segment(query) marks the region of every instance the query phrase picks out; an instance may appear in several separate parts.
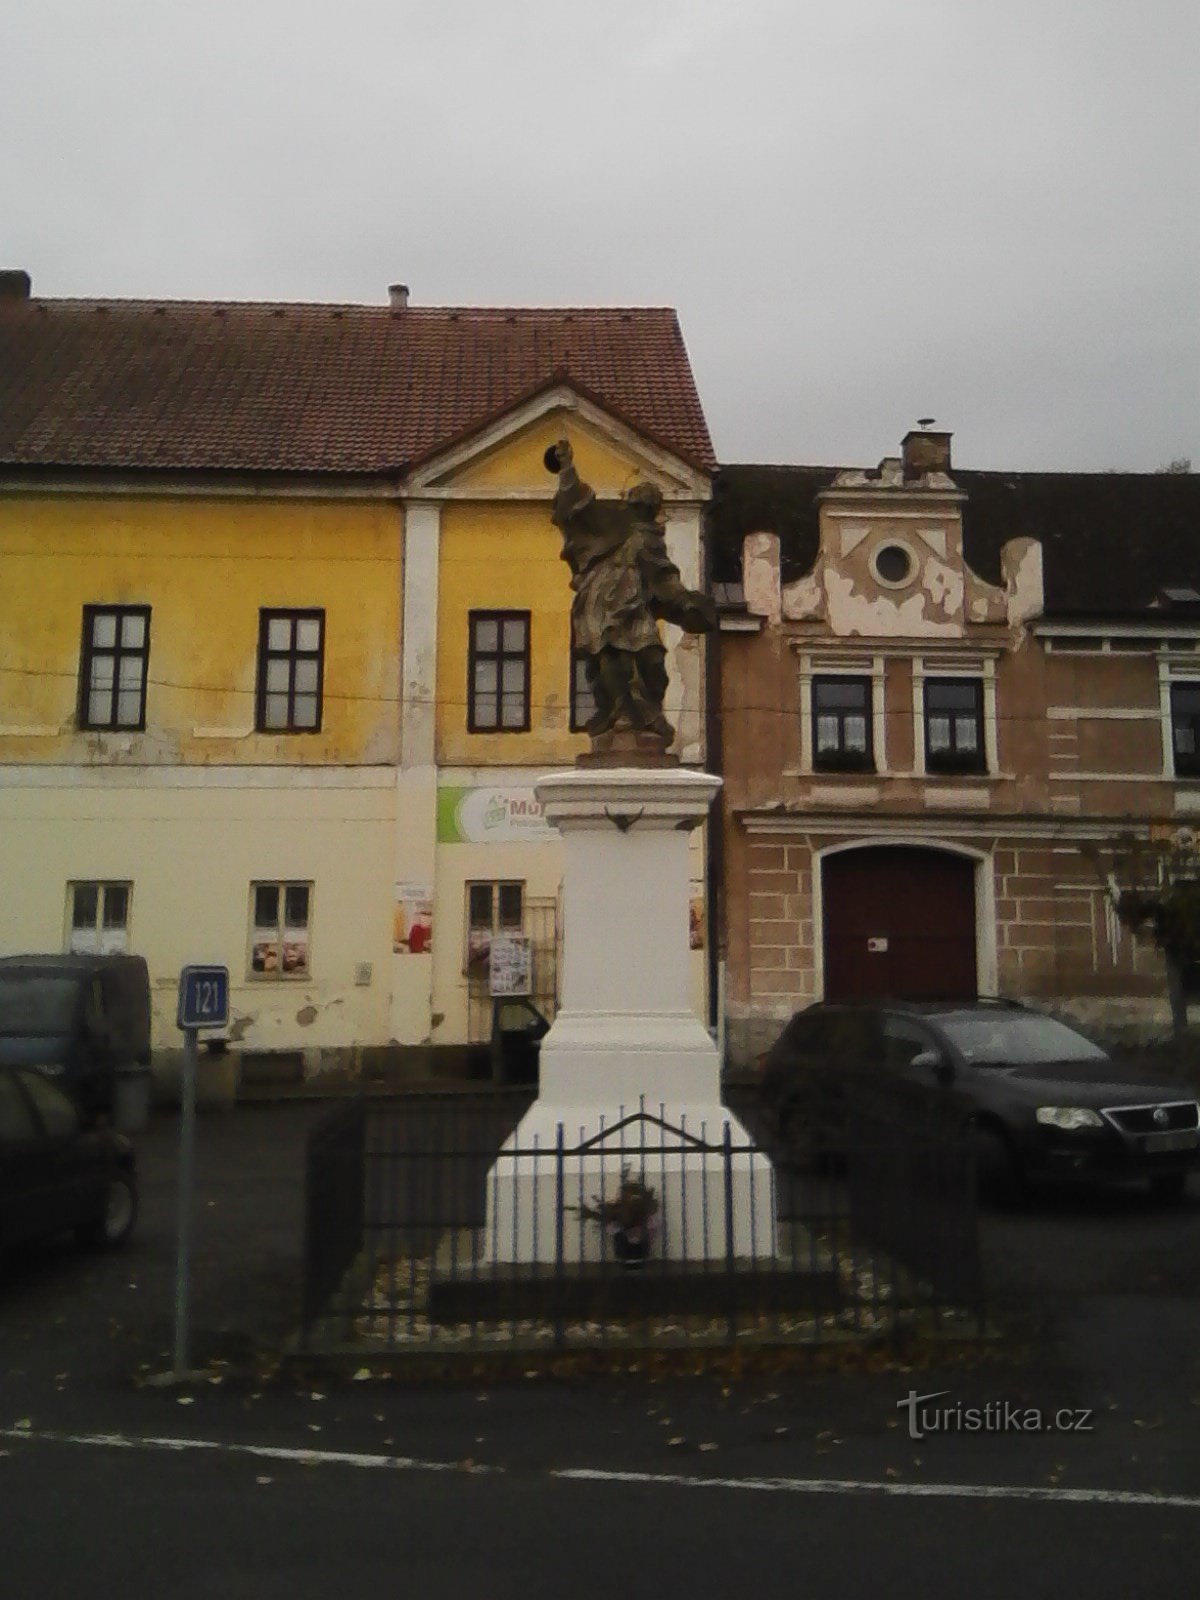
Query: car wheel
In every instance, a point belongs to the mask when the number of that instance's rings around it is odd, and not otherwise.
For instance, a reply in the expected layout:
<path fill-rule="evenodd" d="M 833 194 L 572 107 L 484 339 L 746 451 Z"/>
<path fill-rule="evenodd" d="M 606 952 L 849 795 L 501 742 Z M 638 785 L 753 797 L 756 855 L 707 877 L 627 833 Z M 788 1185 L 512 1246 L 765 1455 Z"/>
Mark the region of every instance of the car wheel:
<path fill-rule="evenodd" d="M 1150 1179 L 1150 1192 L 1154 1199 L 1164 1203 L 1178 1202 L 1184 1194 L 1187 1174 L 1182 1172 L 1163 1174 Z"/>
<path fill-rule="evenodd" d="M 1019 1199 L 1024 1187 L 1021 1174 L 1008 1140 L 999 1129 L 986 1124 L 973 1126 L 972 1135 L 976 1156 L 979 1192 L 982 1197 L 1001 1207 L 1012 1205 Z"/>
<path fill-rule="evenodd" d="M 76 1231 L 79 1241 L 89 1247 L 114 1248 L 124 1244 L 131 1234 L 137 1218 L 138 1198 L 136 1186 L 131 1175 L 121 1172 L 110 1177 L 105 1186 L 102 1212 L 100 1216 L 79 1227 Z"/>

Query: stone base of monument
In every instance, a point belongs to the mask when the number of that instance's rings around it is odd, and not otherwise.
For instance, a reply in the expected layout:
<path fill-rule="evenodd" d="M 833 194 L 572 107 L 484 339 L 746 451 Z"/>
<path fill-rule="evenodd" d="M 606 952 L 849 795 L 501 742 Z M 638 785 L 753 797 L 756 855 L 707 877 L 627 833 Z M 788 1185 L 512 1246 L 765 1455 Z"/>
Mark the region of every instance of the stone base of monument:
<path fill-rule="evenodd" d="M 545 777 L 536 785 L 547 819 L 563 833 L 565 853 L 562 1006 L 541 1047 L 539 1097 L 506 1143 L 489 1173 L 484 1253 L 496 1262 L 585 1263 L 607 1260 L 623 1247 L 616 1212 L 627 1179 L 654 1191 L 646 1254 L 662 1260 L 770 1260 L 776 1248 L 773 1170 L 740 1122 L 720 1102 L 720 1062 L 715 1044 L 690 1007 L 689 832 L 703 821 L 720 786 L 719 778 L 683 768 L 578 769 Z"/>
<path fill-rule="evenodd" d="M 499 1265 L 490 1262 L 481 1230 L 461 1230 L 453 1240 L 443 1240 L 430 1276 L 426 1316 L 433 1325 L 574 1322 L 589 1334 L 605 1325 L 645 1325 L 648 1319 L 670 1318 L 671 1331 L 679 1330 L 679 1319 L 713 1319 L 765 1317 L 813 1317 L 834 1315 L 846 1309 L 849 1299 L 836 1267 L 784 1252 L 756 1265 L 740 1259 L 703 1263 L 658 1259 L 633 1272 L 617 1259 L 560 1270 L 555 1264 Z"/>

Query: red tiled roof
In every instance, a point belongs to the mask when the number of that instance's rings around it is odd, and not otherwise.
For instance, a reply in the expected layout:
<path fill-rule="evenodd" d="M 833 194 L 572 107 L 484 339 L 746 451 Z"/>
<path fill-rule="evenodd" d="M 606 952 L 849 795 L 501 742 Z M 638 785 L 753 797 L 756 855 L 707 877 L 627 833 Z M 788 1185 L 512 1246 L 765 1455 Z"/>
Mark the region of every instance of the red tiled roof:
<path fill-rule="evenodd" d="M 706 470 L 716 462 L 676 314 L 669 308 L 506 309 L 24 299 L 0 296 L 0 467 L 177 471 L 395 472 L 487 422 L 556 377 L 566 378 L 673 453 Z"/>

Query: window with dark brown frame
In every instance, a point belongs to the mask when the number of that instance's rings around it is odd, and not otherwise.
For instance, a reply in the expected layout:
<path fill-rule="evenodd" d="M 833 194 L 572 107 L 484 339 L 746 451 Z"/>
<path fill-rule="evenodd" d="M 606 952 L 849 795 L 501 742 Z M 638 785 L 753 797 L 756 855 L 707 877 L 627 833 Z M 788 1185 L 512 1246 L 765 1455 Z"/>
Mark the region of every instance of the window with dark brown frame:
<path fill-rule="evenodd" d="M 831 675 L 814 677 L 812 686 L 813 706 L 813 765 L 816 770 L 874 771 L 872 712 L 872 681 L 870 677 Z"/>
<path fill-rule="evenodd" d="M 287 610 L 261 609 L 256 720 L 259 732 L 320 732 L 322 719 L 324 620 L 324 609 Z"/>
<path fill-rule="evenodd" d="M 150 606 L 111 606 L 89 605 L 84 607 L 79 706 L 79 724 L 83 729 L 140 730 L 145 727 L 146 694 L 149 646 Z"/>
<path fill-rule="evenodd" d="M 928 772 L 986 772 L 986 756 L 984 729 L 983 687 L 981 680 L 965 678 L 925 678 L 924 686 L 925 764 Z"/>
<path fill-rule="evenodd" d="M 1189 777 L 1200 776 L 1200 682 L 1172 683 L 1170 696 L 1171 712 L 1171 731 L 1175 774 Z"/>
<path fill-rule="evenodd" d="M 596 703 L 587 674 L 588 654 L 576 644 L 574 630 L 572 626 L 570 661 L 570 730 L 574 732 L 585 731 L 587 724 L 596 713 Z"/>
<path fill-rule="evenodd" d="M 471 611 L 469 617 L 468 704 L 468 730 L 472 732 L 527 732 L 530 725 L 530 613 L 526 611 Z"/>

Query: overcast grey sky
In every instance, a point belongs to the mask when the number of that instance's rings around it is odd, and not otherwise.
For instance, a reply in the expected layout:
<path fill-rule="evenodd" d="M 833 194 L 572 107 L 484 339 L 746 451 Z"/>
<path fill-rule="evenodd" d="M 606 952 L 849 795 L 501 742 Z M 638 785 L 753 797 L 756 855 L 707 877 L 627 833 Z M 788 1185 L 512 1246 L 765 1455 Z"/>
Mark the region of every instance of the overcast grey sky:
<path fill-rule="evenodd" d="M 955 460 L 970 467 L 1145 470 L 1200 449 L 1200 4 L 1186 0 L 490 0 L 0 0 L 0 265 L 29 269 L 37 295 L 383 301 L 389 281 L 408 281 L 416 304 L 669 303 L 678 307 L 718 454 L 724 459 L 873 464 L 922 413 L 956 430 Z"/>

